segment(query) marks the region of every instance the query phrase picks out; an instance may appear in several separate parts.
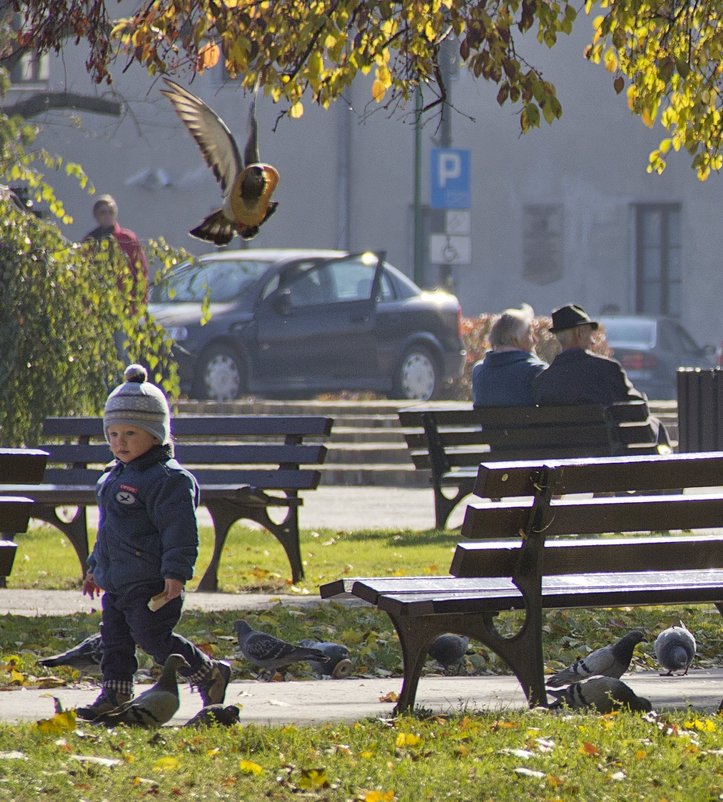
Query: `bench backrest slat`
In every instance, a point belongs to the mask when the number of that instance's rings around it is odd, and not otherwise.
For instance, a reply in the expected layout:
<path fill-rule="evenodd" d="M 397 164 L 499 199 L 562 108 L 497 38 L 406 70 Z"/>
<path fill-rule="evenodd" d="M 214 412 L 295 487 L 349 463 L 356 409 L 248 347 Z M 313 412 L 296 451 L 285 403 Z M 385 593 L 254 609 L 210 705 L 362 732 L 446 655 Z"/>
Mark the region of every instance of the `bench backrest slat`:
<path fill-rule="evenodd" d="M 664 537 L 598 539 L 562 540 L 548 541 L 545 546 L 544 565 L 545 575 L 592 573 L 723 569 L 723 550 L 719 536 L 671 536 Z M 520 556 L 520 544 L 493 542 L 457 543 L 450 571 L 452 575 L 462 577 L 512 577 L 515 573 Z"/>
<path fill-rule="evenodd" d="M 581 499 L 568 497 L 552 501 L 539 526 L 546 537 L 569 535 L 646 531 L 661 531 L 718 528 L 723 520 L 723 494 L 665 496 L 634 496 L 630 497 Z M 501 502 L 472 501 L 467 507 L 461 534 L 469 539 L 516 537 L 527 531 L 532 504 L 529 500 L 515 499 Z"/>
<path fill-rule="evenodd" d="M 544 460 L 545 465 L 562 468 L 562 481 L 556 490 L 560 493 L 606 492 L 711 487 L 723 486 L 723 452 L 708 452 L 699 454 L 676 454 L 665 456 L 630 456 L 625 458 L 601 457 L 590 459 L 576 459 L 561 463 L 554 460 Z M 539 460 L 526 460 L 512 463 L 504 462 L 488 463 L 484 461 L 480 464 L 474 492 L 481 497 L 496 498 L 532 495 L 535 469 L 540 465 Z"/>

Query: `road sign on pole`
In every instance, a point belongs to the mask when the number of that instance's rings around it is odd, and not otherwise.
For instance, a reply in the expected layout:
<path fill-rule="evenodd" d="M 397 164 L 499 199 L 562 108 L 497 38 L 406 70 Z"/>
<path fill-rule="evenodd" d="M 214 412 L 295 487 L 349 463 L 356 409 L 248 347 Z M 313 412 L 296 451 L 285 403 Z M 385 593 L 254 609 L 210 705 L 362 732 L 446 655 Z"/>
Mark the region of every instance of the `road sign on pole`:
<path fill-rule="evenodd" d="M 432 148 L 430 152 L 430 178 L 431 182 L 430 193 L 430 207 L 434 209 L 466 209 L 471 207 L 470 184 L 470 151 L 466 149 L 452 148 Z"/>
<path fill-rule="evenodd" d="M 456 236 L 444 234 L 432 234 L 430 238 L 430 261 L 435 264 L 444 265 L 464 264 L 466 265 L 471 264 L 471 237 L 465 236 Z"/>

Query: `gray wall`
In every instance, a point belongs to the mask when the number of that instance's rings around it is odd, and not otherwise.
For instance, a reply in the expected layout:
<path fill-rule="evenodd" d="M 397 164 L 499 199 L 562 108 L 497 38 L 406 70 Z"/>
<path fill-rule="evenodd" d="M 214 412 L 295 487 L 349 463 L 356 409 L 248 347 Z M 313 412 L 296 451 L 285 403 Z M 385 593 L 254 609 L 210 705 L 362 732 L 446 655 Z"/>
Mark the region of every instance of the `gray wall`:
<path fill-rule="evenodd" d="M 657 144 L 663 129 L 648 130 L 628 111 L 624 96 L 614 96 L 611 75 L 581 57 L 587 34 L 584 19 L 575 38 L 560 41 L 551 53 L 527 42 L 524 53 L 557 85 L 564 112 L 562 120 L 521 137 L 516 110 L 496 105 L 496 88 L 475 80 L 463 69 L 452 87 L 453 102 L 461 112 L 452 117 L 452 146 L 470 149 L 472 172 L 472 265 L 452 267 L 452 275 L 466 315 L 474 315 L 527 301 L 541 313 L 573 299 L 595 314 L 610 303 L 625 311 L 634 309 L 634 248 L 632 203 L 673 202 L 682 204 L 683 280 L 683 322 L 701 342 L 718 343 L 723 335 L 719 311 L 723 288 L 720 254 L 723 250 L 723 234 L 719 221 L 723 189 L 719 175 L 698 183 L 685 154 L 673 155 L 663 176 L 646 174 L 647 154 Z M 369 83 L 361 79 L 347 98 L 326 111 L 307 104 L 301 120 L 277 119 L 280 110 L 262 95 L 257 103 L 262 159 L 275 164 L 282 177 L 275 195 L 280 208 L 254 241 L 254 246 L 385 247 L 391 262 L 413 275 L 413 246 L 414 130 L 409 120 L 390 119 L 383 108 L 368 116 Z M 122 120 L 56 111 L 42 117 L 41 144 L 71 161 L 82 162 L 98 192 L 111 192 L 119 202 L 121 223 L 135 230 L 142 239 L 161 236 L 198 254 L 210 249 L 185 233 L 220 202 L 220 191 L 195 144 L 152 79 L 136 66 L 117 76 L 112 87 L 127 104 Z M 561 229 L 557 276 L 525 277 L 525 207 L 533 204 L 556 206 Z M 223 87 L 208 73 L 189 86 L 224 117 L 243 147 L 249 101 L 234 85 Z M 84 67 L 84 51 L 71 47 L 50 66 L 54 86 L 87 93 L 108 91 L 92 85 Z M 55 178 L 74 220 L 66 234 L 77 239 L 92 227 L 91 199 L 68 180 Z M 440 131 L 432 119 L 422 131 L 423 201 L 428 201 L 428 153 Z M 158 171 L 169 179 L 167 187 L 129 181 L 145 170 Z M 341 178 L 345 152 L 348 156 L 348 191 Z M 436 267 L 427 278 L 436 279 Z"/>

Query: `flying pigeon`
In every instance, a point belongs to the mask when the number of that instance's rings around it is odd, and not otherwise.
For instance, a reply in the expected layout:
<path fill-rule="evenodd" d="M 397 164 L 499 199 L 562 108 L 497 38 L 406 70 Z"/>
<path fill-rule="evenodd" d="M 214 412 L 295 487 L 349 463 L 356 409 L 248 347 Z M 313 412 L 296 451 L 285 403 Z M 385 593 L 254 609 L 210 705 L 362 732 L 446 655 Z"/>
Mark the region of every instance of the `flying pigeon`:
<path fill-rule="evenodd" d="M 239 149 L 227 125 L 205 102 L 172 80 L 164 78 L 167 88 L 160 90 L 172 103 L 177 113 L 199 146 L 206 162 L 219 182 L 223 192 L 223 206 L 206 217 L 201 224 L 189 232 L 191 236 L 220 246 L 228 244 L 237 232 L 243 240 L 252 239 L 258 232 L 259 228 L 276 210 L 278 203 L 270 200 L 279 180 L 279 173 L 274 167 L 260 161 L 254 98 L 249 117 L 249 133 L 242 159 Z"/>
<path fill-rule="evenodd" d="M 441 635 L 434 640 L 428 649 L 429 655 L 441 665 L 446 671 L 456 667 L 458 674 L 469 643 L 469 637 L 449 633 Z"/>
<path fill-rule="evenodd" d="M 551 687 L 561 687 L 595 675 L 618 678 L 628 670 L 635 645 L 644 639 L 643 633 L 639 630 L 632 630 L 614 643 L 593 651 L 584 658 L 580 658 L 567 668 L 549 677 L 546 684 Z"/>
<path fill-rule="evenodd" d="M 240 716 L 240 711 L 237 705 L 212 704 L 204 707 L 194 716 L 186 722 L 183 726 L 193 728 L 216 725 L 221 726 L 230 726 L 239 722 Z"/>
<path fill-rule="evenodd" d="M 101 714 L 93 720 L 92 724 L 104 724 L 111 727 L 122 724 L 147 728 L 160 727 L 171 719 L 178 709 L 180 704 L 177 681 L 177 669 L 191 667 L 181 654 L 171 654 L 165 661 L 160 678 L 153 686 L 129 701 L 106 713 Z"/>
<path fill-rule="evenodd" d="M 694 637 L 681 621 L 679 626 L 674 625 L 662 631 L 657 637 L 654 643 L 654 652 L 661 667 L 667 671 L 666 676 L 670 676 L 675 671 L 682 670 L 683 676 L 687 674 L 696 652 L 696 642 Z"/>
<path fill-rule="evenodd" d="M 68 666 L 83 672 L 99 673 L 103 650 L 101 635 L 97 633 L 88 637 L 72 648 L 60 654 L 38 660 L 39 664 L 47 667 Z"/>
<path fill-rule="evenodd" d="M 308 661 L 313 670 L 323 676 L 330 676 L 334 679 L 340 679 L 349 676 L 352 670 L 352 663 L 349 657 L 349 651 L 347 647 L 341 644 L 330 642 L 320 642 L 308 639 L 299 641 L 300 646 L 319 650 L 328 657 L 327 661 L 312 660 Z"/>
<path fill-rule="evenodd" d="M 550 706 L 551 710 L 565 706 L 573 709 L 593 708 L 602 713 L 608 713 L 618 710 L 622 707 L 626 707 L 633 711 L 650 711 L 653 707 L 647 698 L 637 696 L 631 688 L 618 678 L 607 676 L 596 676 L 584 682 L 577 682 L 559 691 L 548 691 L 557 698 Z"/>
<path fill-rule="evenodd" d="M 255 630 L 244 620 L 237 620 L 234 625 L 238 640 L 240 651 L 247 660 L 259 668 L 272 671 L 286 666 L 295 662 L 309 661 L 328 662 L 329 658 L 322 650 L 292 644 L 265 633 Z"/>

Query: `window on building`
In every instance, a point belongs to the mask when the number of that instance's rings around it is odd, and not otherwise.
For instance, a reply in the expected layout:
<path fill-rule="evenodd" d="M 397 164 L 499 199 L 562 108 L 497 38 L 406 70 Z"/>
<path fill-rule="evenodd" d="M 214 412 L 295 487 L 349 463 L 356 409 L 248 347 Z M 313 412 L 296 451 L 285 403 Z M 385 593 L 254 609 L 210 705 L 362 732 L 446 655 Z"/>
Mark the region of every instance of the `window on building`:
<path fill-rule="evenodd" d="M 13 67 L 10 73 L 11 84 L 16 88 L 31 85 L 37 86 L 47 84 L 49 77 L 48 57 L 46 53 L 41 55 L 30 52 L 24 54 Z"/>
<path fill-rule="evenodd" d="M 681 311 L 681 204 L 640 204 L 635 207 L 636 245 L 636 293 L 635 308 L 637 313 L 670 315 L 679 318 Z"/>

